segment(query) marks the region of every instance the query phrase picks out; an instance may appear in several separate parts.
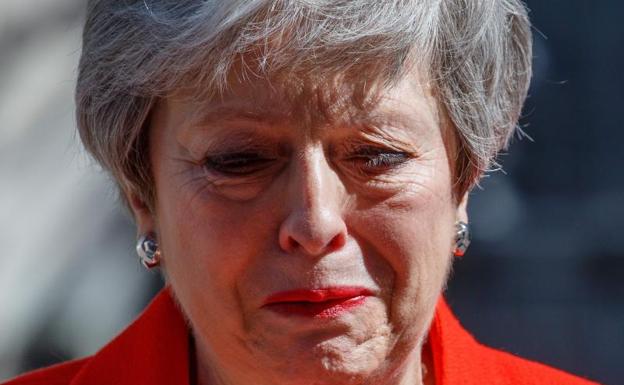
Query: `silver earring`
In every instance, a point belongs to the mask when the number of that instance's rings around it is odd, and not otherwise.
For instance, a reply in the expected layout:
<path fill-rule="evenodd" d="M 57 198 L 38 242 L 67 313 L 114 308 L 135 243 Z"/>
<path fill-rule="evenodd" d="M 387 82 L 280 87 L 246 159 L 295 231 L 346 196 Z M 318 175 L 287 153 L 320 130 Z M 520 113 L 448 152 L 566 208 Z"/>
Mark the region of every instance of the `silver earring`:
<path fill-rule="evenodd" d="M 145 234 L 140 237 L 137 242 L 136 248 L 140 261 L 146 269 L 152 269 L 156 267 L 160 264 L 160 250 L 157 242 L 151 234 Z"/>
<path fill-rule="evenodd" d="M 465 253 L 471 242 L 471 238 L 469 226 L 466 222 L 458 221 L 456 224 L 456 231 L 455 246 L 454 255 L 457 257 L 462 257 Z"/>

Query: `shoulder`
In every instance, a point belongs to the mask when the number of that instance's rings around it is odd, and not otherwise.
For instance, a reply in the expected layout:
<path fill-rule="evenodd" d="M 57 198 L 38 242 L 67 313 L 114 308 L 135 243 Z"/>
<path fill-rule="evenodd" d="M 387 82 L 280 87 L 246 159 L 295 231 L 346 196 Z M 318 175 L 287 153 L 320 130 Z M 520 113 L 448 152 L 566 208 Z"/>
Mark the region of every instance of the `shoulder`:
<path fill-rule="evenodd" d="M 509 353 L 481 345 L 480 354 L 481 361 L 484 365 L 486 370 L 491 373 L 496 375 L 492 377 L 501 380 L 496 384 L 505 385 L 598 385 L 596 382 L 590 381 L 549 366 L 522 358 Z"/>
<path fill-rule="evenodd" d="M 88 362 L 90 358 L 82 358 L 84 359 L 75 360 L 62 363 L 45 368 L 36 370 L 19 376 L 2 384 L 6 385 L 68 385 L 84 365 Z"/>

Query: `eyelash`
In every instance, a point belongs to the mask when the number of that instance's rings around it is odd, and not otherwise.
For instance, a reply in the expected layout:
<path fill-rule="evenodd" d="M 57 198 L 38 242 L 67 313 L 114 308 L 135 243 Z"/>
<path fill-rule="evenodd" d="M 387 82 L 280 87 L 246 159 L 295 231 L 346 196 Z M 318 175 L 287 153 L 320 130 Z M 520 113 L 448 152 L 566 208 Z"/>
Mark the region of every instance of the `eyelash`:
<path fill-rule="evenodd" d="M 209 156 L 203 161 L 203 165 L 206 170 L 226 176 L 235 177 L 241 177 L 248 176 L 265 169 L 277 159 L 262 156 L 261 154 L 254 152 L 234 152 Z M 351 163 L 363 174 L 379 174 L 392 169 L 397 168 L 409 160 L 409 154 L 404 152 L 374 147 L 363 147 L 356 150 L 350 155 L 343 159 Z"/>
<path fill-rule="evenodd" d="M 347 160 L 354 162 L 360 171 L 373 174 L 377 173 L 381 173 L 398 167 L 405 163 L 409 158 L 409 153 L 398 151 L 374 147 L 364 147 L 357 150 L 354 155 L 347 157 Z"/>
<path fill-rule="evenodd" d="M 232 153 L 225 153 L 206 157 L 203 163 L 204 166 L 207 170 L 219 173 L 219 174 L 233 177 L 250 175 L 265 168 L 268 164 L 276 159 L 266 157 L 254 152 L 234 152 Z"/>

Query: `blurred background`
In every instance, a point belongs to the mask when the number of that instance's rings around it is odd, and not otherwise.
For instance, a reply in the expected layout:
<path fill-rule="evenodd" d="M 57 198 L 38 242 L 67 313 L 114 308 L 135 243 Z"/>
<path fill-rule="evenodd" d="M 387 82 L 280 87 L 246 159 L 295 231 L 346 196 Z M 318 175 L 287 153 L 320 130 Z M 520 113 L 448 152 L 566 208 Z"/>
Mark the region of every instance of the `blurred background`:
<path fill-rule="evenodd" d="M 624 377 L 624 259 L 624 132 L 622 113 L 624 102 L 624 30 L 621 23 L 624 12 L 624 3 L 614 0 L 589 3 L 584 0 L 549 1 L 527 0 L 535 30 L 535 74 L 522 124 L 532 139 L 517 140 L 501 158 L 505 172 L 490 173 L 471 197 L 470 210 L 474 239 L 468 254 L 456 263 L 446 296 L 464 325 L 484 343 L 612 385 L 621 384 Z M 135 229 L 119 204 L 111 181 L 84 153 L 75 134 L 72 95 L 80 46 L 84 1 L 72 0 L 39 1 L 3 0 L 0 4 L 0 305 L 0 381 L 27 370 L 93 353 L 128 324 L 161 286 L 159 275 L 143 271 L 134 256 Z"/>

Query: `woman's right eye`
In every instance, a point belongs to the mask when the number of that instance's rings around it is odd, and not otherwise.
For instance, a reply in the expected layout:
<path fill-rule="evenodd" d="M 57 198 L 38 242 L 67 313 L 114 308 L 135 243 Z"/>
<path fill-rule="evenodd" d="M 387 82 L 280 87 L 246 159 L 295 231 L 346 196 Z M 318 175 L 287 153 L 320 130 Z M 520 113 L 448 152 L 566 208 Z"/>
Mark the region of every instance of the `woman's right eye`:
<path fill-rule="evenodd" d="M 230 153 L 214 155 L 206 157 L 203 163 L 204 167 L 209 171 L 232 177 L 241 176 L 246 176 L 262 170 L 271 165 L 271 163 L 275 161 L 275 159 L 263 156 L 257 153 L 251 152 L 240 152 L 236 153 Z"/>

